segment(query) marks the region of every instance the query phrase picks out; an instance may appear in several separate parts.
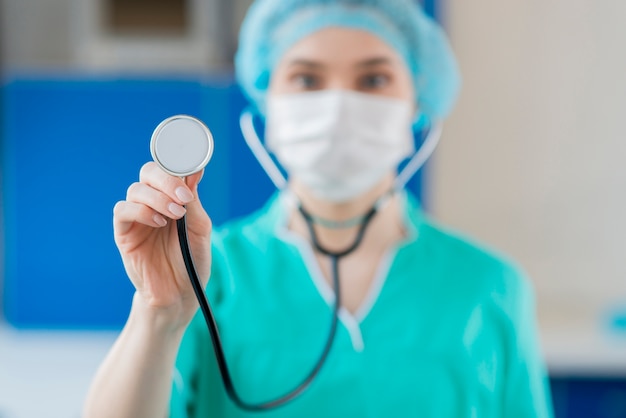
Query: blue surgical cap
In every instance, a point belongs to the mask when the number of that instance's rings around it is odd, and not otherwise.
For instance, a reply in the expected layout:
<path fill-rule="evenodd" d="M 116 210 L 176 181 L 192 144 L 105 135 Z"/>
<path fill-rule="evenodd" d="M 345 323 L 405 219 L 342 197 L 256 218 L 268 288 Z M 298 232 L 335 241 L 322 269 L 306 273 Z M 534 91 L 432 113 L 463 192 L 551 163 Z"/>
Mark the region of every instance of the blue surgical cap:
<path fill-rule="evenodd" d="M 447 115 L 455 102 L 460 85 L 460 79 L 455 58 L 447 39 L 441 27 L 424 13 L 416 0 L 256 0 L 251 6 L 241 27 L 238 50 L 235 59 L 236 76 L 245 93 L 260 112 L 264 114 L 266 95 L 273 69 L 286 51 L 301 39 L 315 32 L 328 27 L 345 27 L 368 31 L 389 44 L 402 56 L 413 78 L 417 103 L 423 119 L 440 119 Z"/>

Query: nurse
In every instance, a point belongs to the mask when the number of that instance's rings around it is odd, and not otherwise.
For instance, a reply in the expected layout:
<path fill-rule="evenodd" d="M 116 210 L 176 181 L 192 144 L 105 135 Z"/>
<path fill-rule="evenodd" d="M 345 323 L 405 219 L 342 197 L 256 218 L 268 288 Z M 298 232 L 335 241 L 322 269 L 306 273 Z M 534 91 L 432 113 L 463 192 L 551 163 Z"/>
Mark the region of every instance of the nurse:
<path fill-rule="evenodd" d="M 338 261 L 341 301 L 337 333 L 327 359 L 318 376 L 302 395 L 280 408 L 262 414 L 266 417 L 536 417 L 552 416 L 545 370 L 537 343 L 532 290 L 520 270 L 504 258 L 438 225 L 422 212 L 416 199 L 405 191 L 393 192 L 399 163 L 415 154 L 412 130 L 435 125 L 453 106 L 459 84 L 455 62 L 443 32 L 412 0 L 258 0 L 253 3 L 242 27 L 235 67 L 239 83 L 266 122 L 265 144 L 288 173 L 288 186 L 274 196 L 260 212 L 214 231 L 196 192 L 201 172 L 184 180 L 166 174 L 154 163 L 147 163 L 114 211 L 114 237 L 129 277 L 136 289 L 128 322 L 98 372 L 85 402 L 84 417 L 244 417 L 260 415 L 237 407 L 224 391 L 208 335 L 182 260 L 174 221 L 187 214 L 190 245 L 217 319 L 234 385 L 243 399 L 255 404 L 279 397 L 301 382 L 321 354 L 334 304 L 332 259 L 313 244 L 313 239 L 329 251 L 341 251 L 353 244 L 366 214 L 377 207 L 357 248 Z"/>

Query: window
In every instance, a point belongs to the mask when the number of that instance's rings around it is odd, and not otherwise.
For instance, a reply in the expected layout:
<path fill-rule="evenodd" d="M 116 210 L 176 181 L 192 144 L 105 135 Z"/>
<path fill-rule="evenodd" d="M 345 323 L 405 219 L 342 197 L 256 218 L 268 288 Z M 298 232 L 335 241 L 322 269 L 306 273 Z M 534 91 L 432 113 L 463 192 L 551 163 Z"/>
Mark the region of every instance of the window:
<path fill-rule="evenodd" d="M 108 32 L 116 35 L 139 34 L 185 34 L 189 28 L 189 0 L 106 0 L 106 27 Z"/>

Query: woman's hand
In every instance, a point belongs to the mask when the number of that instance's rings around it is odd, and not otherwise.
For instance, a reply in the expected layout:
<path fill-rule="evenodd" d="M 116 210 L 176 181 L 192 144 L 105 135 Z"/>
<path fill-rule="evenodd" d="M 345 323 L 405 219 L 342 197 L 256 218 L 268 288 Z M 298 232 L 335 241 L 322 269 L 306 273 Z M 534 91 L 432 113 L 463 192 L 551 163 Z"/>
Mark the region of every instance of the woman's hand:
<path fill-rule="evenodd" d="M 188 237 L 198 275 L 205 286 L 210 273 L 211 259 L 210 237 L 211 233 L 211 221 L 198 199 L 197 186 L 201 179 L 203 172 L 197 173 L 184 180 L 165 173 L 155 162 L 149 162 L 143 166 L 140 172 L 140 181 L 132 184 L 128 189 L 126 200 L 118 202 L 114 209 L 114 232 L 116 244 L 121 254 L 126 271 L 137 291 L 136 295 L 146 307 L 160 314 L 164 314 L 170 326 L 186 326 L 194 315 L 198 305 L 182 258 L 175 221 L 184 215 L 186 205 Z"/>

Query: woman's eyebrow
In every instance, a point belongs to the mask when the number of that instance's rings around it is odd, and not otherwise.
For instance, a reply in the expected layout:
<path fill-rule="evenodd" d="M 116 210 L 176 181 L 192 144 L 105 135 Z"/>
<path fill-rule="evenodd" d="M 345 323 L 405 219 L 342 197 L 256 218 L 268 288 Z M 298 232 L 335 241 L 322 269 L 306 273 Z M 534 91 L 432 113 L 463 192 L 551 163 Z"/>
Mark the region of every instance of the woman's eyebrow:
<path fill-rule="evenodd" d="M 393 62 L 390 58 L 386 57 L 372 57 L 374 58 L 369 58 L 360 62 L 356 64 L 357 67 L 364 68 L 372 67 L 382 65 L 389 65 Z"/>
<path fill-rule="evenodd" d="M 289 66 L 302 66 L 307 67 L 311 69 L 320 69 L 324 67 L 324 65 L 318 62 L 301 58 L 295 58 L 289 62 Z"/>

